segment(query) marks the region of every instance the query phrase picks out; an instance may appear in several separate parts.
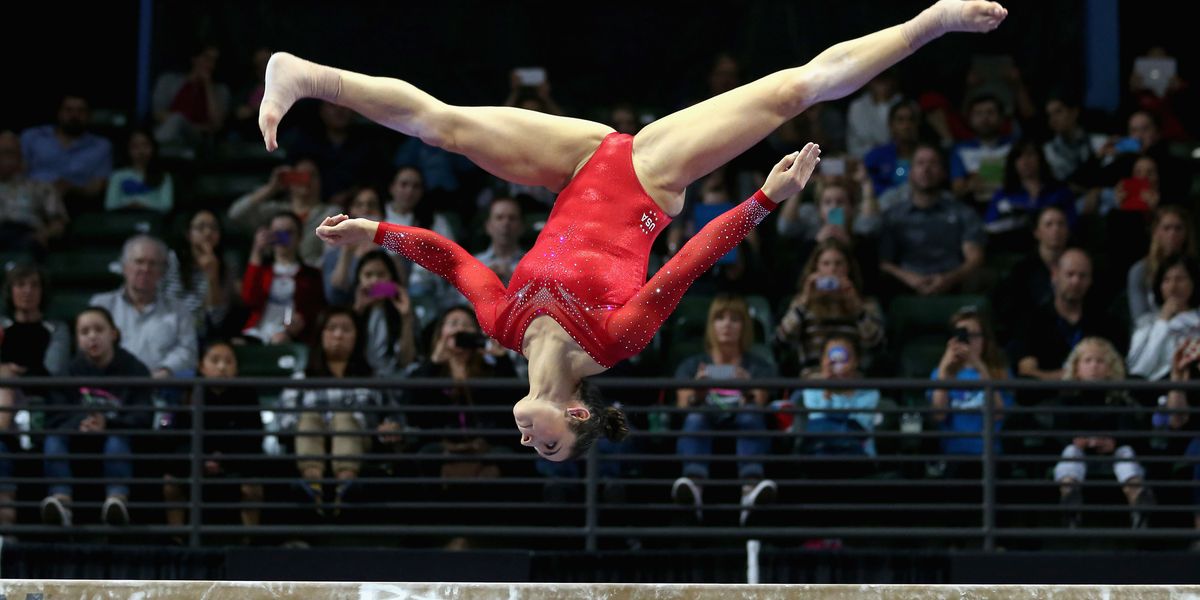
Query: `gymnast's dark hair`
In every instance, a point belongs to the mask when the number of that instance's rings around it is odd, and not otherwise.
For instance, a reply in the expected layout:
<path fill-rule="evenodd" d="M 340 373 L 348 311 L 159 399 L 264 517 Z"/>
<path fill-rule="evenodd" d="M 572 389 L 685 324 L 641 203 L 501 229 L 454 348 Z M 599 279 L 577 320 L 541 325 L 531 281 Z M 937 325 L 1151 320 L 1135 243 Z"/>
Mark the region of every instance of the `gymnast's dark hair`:
<path fill-rule="evenodd" d="M 577 393 L 578 400 L 590 411 L 590 417 L 584 421 L 574 420 L 570 421 L 570 428 L 577 436 L 569 458 L 575 459 L 584 456 L 602 434 L 610 441 L 619 442 L 626 438 L 629 433 L 625 414 L 618 408 L 608 405 L 601 396 L 598 387 L 586 380 L 581 380 Z"/>

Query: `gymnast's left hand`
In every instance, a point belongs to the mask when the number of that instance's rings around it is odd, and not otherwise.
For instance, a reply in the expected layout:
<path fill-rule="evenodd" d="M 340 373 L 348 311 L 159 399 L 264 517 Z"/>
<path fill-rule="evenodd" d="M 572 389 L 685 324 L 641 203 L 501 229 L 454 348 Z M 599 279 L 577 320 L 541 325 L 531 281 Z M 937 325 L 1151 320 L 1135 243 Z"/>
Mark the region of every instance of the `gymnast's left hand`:
<path fill-rule="evenodd" d="M 373 240 L 378 226 L 376 222 L 361 218 L 352 219 L 343 214 L 326 217 L 321 225 L 316 228 L 316 236 L 331 246 L 335 247 L 355 245 Z"/>
<path fill-rule="evenodd" d="M 774 202 L 781 202 L 795 195 L 805 187 L 819 161 L 820 147 L 811 142 L 806 144 L 802 150 L 784 156 L 773 168 L 762 187 L 762 191 Z"/>

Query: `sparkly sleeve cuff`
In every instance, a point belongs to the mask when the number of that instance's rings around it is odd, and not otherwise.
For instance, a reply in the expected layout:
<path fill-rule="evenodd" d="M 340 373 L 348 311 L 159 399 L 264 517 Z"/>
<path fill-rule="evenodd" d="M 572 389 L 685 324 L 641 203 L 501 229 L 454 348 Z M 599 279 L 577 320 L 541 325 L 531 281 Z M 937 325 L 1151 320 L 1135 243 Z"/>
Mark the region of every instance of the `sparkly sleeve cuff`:
<path fill-rule="evenodd" d="M 391 223 L 383 222 L 379 222 L 372 242 L 378 245 L 383 245 L 384 237 L 391 227 Z"/>
<path fill-rule="evenodd" d="M 760 189 L 751 197 L 769 211 L 772 211 L 779 205 L 773 201 Z"/>

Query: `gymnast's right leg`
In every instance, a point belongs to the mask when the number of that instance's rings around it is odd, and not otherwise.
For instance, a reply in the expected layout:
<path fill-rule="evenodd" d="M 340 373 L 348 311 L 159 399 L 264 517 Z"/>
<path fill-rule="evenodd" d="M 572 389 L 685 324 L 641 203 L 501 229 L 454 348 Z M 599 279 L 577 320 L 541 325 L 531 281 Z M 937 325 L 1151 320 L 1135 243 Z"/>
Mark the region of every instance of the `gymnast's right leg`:
<path fill-rule="evenodd" d="M 431 145 L 461 154 L 497 177 L 520 184 L 542 186 L 558 191 L 567 184 L 612 129 L 599 123 L 508 107 L 460 107 L 446 104 L 403 80 L 370 76 L 316 64 L 285 53 L 275 53 L 268 63 L 264 96 L 260 106 L 259 123 L 268 151 L 277 148 L 276 133 L 279 122 L 295 101 L 309 96 L 347 107 L 388 128 L 418 138 Z"/>

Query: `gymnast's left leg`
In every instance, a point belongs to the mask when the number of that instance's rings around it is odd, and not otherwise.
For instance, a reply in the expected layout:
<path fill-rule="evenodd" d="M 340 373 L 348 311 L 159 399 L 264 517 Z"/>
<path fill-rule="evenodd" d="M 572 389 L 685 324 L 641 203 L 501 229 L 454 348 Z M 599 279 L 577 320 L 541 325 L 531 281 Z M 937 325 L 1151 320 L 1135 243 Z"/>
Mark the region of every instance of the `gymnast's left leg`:
<path fill-rule="evenodd" d="M 646 126 L 634 139 L 633 158 L 635 171 L 648 193 L 668 214 L 675 215 L 682 209 L 682 193 L 685 187 L 748 149 L 786 121 L 792 119 L 813 104 L 843 97 L 858 89 L 876 75 L 943 34 L 954 31 L 985 32 L 996 28 L 1007 14 L 1006 9 L 994 2 L 979 0 L 941 0 L 908 22 L 832 46 L 803 66 L 780 71 L 672 114 Z"/>

